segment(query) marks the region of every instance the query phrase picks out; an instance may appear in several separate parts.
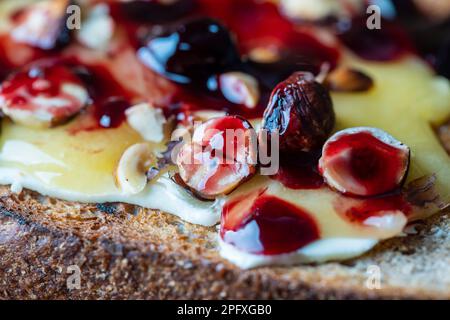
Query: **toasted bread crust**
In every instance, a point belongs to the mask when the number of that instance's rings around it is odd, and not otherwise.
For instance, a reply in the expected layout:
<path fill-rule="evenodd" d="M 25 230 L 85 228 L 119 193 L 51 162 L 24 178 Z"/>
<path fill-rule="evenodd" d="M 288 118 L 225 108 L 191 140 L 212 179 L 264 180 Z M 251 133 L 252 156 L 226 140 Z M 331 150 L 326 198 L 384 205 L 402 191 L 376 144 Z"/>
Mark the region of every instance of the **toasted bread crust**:
<path fill-rule="evenodd" d="M 365 256 L 342 264 L 330 263 L 318 266 L 302 266 L 287 268 L 266 268 L 244 271 L 221 259 L 215 249 L 215 228 L 205 228 L 184 223 L 173 216 L 122 204 L 98 206 L 64 202 L 43 197 L 33 192 L 25 191 L 19 196 L 10 193 L 7 187 L 1 187 L 0 202 L 0 297 L 4 299 L 222 299 L 354 299 L 426 298 L 450 299 L 450 249 L 448 244 L 450 227 L 448 213 L 438 215 L 420 226 L 421 232 L 417 235 L 387 241 Z M 378 264 L 382 271 L 382 287 L 378 290 L 370 290 L 365 286 L 367 265 Z M 67 282 L 71 274 L 67 268 L 76 264 L 81 270 L 81 289 L 68 289 Z"/>

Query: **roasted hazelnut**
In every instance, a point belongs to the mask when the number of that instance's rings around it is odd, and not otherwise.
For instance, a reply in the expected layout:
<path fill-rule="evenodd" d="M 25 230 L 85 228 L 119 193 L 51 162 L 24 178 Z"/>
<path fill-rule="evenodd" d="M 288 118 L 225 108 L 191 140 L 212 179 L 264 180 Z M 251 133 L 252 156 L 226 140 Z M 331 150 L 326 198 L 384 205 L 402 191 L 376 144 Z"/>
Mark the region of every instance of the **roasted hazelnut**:
<path fill-rule="evenodd" d="M 212 199 L 229 193 L 256 173 L 256 139 L 251 124 L 244 119 L 236 116 L 226 116 L 208 120 L 195 129 L 191 142 L 184 143 L 177 154 L 176 161 L 179 171 L 179 176 L 183 182 L 183 186 L 187 187 L 198 196 L 204 199 Z"/>
<path fill-rule="evenodd" d="M 345 194 L 360 196 L 375 196 L 390 192 L 401 186 L 405 179 L 409 168 L 410 148 L 379 128 L 358 127 L 341 130 L 328 139 L 323 148 L 321 157 L 319 161 L 319 170 L 329 186 Z"/>
<path fill-rule="evenodd" d="M 305 72 L 296 72 L 287 79 L 279 84 L 273 91 L 267 108 L 264 113 L 262 128 L 271 134 L 278 133 L 280 137 L 280 151 L 292 152 L 296 152 L 300 151 L 307 152 L 322 146 L 334 127 L 335 121 L 335 116 L 332 101 L 328 90 L 322 85 L 315 80 L 313 74 Z"/>
<path fill-rule="evenodd" d="M 81 111 L 89 103 L 89 97 L 88 90 L 78 76 L 74 73 L 72 69 L 64 65 L 50 61 L 40 61 L 21 69 L 7 77 L 0 87 L 0 108 L 4 114 L 8 116 L 15 122 L 27 126 L 45 128 L 52 127 L 66 122 Z"/>

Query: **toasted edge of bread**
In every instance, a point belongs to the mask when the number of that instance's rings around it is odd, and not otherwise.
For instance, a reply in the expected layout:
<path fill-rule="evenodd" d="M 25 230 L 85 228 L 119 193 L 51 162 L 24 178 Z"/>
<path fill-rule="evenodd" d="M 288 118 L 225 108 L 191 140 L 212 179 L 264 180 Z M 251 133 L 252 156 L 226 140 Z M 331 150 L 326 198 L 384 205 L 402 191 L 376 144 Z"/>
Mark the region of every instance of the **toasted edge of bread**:
<path fill-rule="evenodd" d="M 0 298 L 7 299 L 273 299 L 397 299 L 413 298 L 450 299 L 450 225 L 449 212 L 444 212 L 418 225 L 418 234 L 389 240 L 382 243 L 366 255 L 343 263 L 330 263 L 314 266 L 277 267 L 242 270 L 220 258 L 216 249 L 216 228 L 207 228 L 186 223 L 171 215 L 122 204 L 92 205 L 66 202 L 48 198 L 31 191 L 24 191 L 21 195 L 12 194 L 7 187 L 0 187 Z M 379 265 L 381 272 L 381 289 L 369 289 L 366 285 L 368 277 L 367 270 L 370 265 Z M 74 269 L 76 265 L 81 273 L 80 289 L 69 289 Z"/>

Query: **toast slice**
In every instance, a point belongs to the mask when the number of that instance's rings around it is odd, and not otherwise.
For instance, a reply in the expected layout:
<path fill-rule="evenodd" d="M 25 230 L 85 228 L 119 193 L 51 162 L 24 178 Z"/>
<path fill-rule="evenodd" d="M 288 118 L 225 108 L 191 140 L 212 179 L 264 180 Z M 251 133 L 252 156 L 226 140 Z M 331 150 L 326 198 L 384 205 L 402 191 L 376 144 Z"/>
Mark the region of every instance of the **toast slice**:
<path fill-rule="evenodd" d="M 364 256 L 344 262 L 281 268 L 263 268 L 251 270 L 241 270 L 220 257 L 217 250 L 217 229 L 191 225 L 171 215 L 124 204 L 111 204 L 103 205 L 75 203 L 48 198 L 31 191 L 24 191 L 19 195 L 12 193 L 8 187 L 0 187 L 0 299 L 130 299 L 242 299 L 271 298 L 298 299 L 303 298 L 360 298 L 433 298 L 450 299 L 450 270 L 449 211 L 438 214 L 425 222 L 416 223 L 417 234 L 386 241 Z M 380 267 L 381 289 L 371 289 L 367 284 L 373 266 Z M 76 265 L 81 273 L 80 289 L 70 289 L 69 283 Z M 119 68 L 115 68 L 115 73 L 128 74 Z M 127 78 L 129 84 L 141 83 Z M 127 64 L 127 69 L 133 69 Z"/>
<path fill-rule="evenodd" d="M 103 205 L 72 203 L 49 198 L 30 191 L 25 191 L 18 195 L 11 193 L 7 187 L 0 187 L 0 298 L 5 299 L 274 299 L 404 299 L 415 298 L 450 299 L 450 209 L 408 229 L 415 234 L 386 241 L 364 256 L 341 263 L 328 263 L 320 265 L 308 265 L 285 268 L 264 268 L 249 270 L 241 270 L 221 258 L 216 249 L 217 230 L 186 223 L 171 215 L 122 204 L 107 204 Z M 372 289 L 367 285 L 373 265 L 379 267 L 381 278 L 380 289 Z M 82 274 L 79 289 L 69 289 L 68 283 L 76 265 Z"/>

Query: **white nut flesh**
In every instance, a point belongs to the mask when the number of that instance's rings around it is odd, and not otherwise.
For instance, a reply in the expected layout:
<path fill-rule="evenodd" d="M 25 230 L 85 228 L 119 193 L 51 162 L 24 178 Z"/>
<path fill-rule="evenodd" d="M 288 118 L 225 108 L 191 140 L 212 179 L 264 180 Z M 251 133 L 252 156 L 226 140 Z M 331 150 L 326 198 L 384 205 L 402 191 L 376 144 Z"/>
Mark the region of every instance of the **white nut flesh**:
<path fill-rule="evenodd" d="M 54 48 L 56 40 L 60 35 L 62 30 L 65 26 L 66 9 L 70 2 L 67 0 L 48 0 L 33 4 L 26 8 L 24 12 L 21 13 L 15 26 L 11 32 L 11 36 L 16 42 L 23 43 L 42 49 L 46 50 Z"/>
<path fill-rule="evenodd" d="M 126 194 L 137 194 L 144 190 L 147 184 L 147 172 L 156 159 L 152 153 L 152 148 L 146 143 L 139 143 L 131 146 L 123 153 L 117 167 L 115 177 L 117 186 Z"/>
<path fill-rule="evenodd" d="M 360 13 L 364 12 L 365 1 L 361 0 L 280 0 L 281 11 L 288 17 L 297 20 L 316 21 L 324 20 L 329 17 L 349 18 Z"/>
<path fill-rule="evenodd" d="M 219 80 L 220 88 L 222 93 L 227 100 L 235 104 L 240 104 L 244 105 L 248 108 L 252 109 L 256 107 L 259 101 L 260 97 L 259 87 L 258 83 L 256 79 L 250 75 L 240 72 L 229 72 L 220 75 Z"/>
<path fill-rule="evenodd" d="M 342 193 L 360 196 L 372 196 L 392 191 L 400 186 L 405 179 L 409 166 L 410 149 L 405 145 L 387 133 L 380 129 L 368 127 L 357 127 L 343 130 L 336 133 L 327 140 L 322 150 L 322 156 L 319 161 L 319 169 L 328 185 Z"/>
<path fill-rule="evenodd" d="M 112 39 L 114 32 L 114 21 L 110 15 L 108 6 L 104 4 L 99 4 L 92 8 L 86 19 L 82 23 L 82 25 L 76 35 L 78 42 L 90 49 L 99 50 L 103 51 L 107 49 L 111 39 Z"/>
<path fill-rule="evenodd" d="M 152 142 L 158 143 L 162 142 L 165 136 L 164 131 L 164 126 L 167 122 L 161 109 L 154 107 L 148 103 L 141 103 L 130 108 L 126 110 L 126 116 L 128 124 L 137 132 L 141 135 L 144 140 Z"/>

